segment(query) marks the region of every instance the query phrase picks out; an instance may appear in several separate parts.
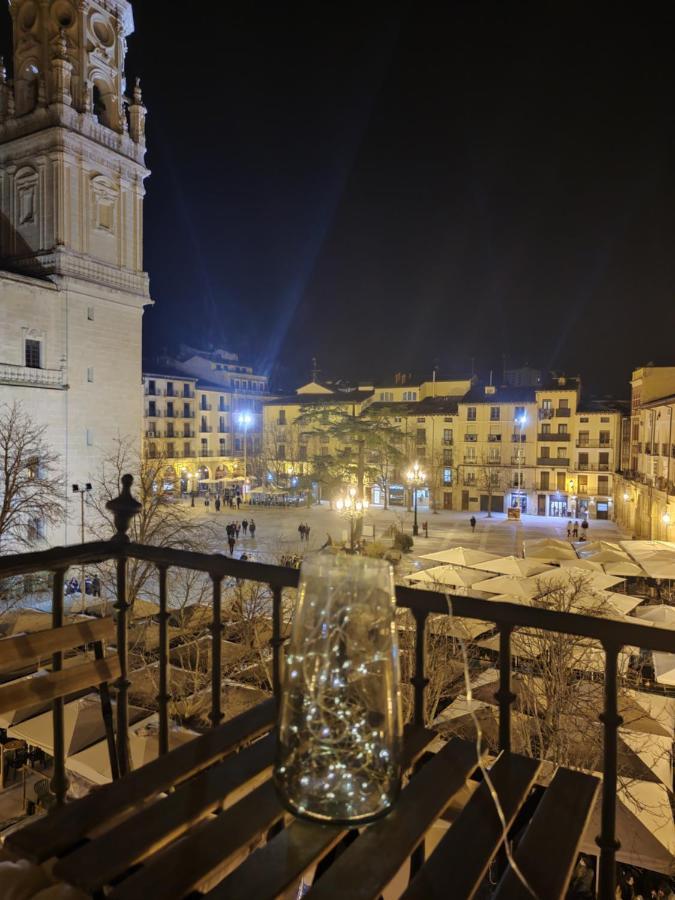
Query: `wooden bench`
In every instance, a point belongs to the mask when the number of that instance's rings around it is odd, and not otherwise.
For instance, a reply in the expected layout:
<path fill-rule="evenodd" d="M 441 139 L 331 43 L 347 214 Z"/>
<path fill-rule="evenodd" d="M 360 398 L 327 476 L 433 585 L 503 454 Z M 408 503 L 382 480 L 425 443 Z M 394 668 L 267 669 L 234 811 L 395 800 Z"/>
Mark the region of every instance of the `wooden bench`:
<path fill-rule="evenodd" d="M 63 652 L 89 645 L 94 645 L 95 659 L 71 665 L 64 669 L 57 665 L 50 671 L 39 670 L 34 674 L 0 684 L 0 713 L 32 707 L 45 702 L 62 703 L 63 699 L 87 688 L 97 687 L 99 691 L 113 778 L 117 778 L 119 773 L 114 734 L 109 684 L 120 676 L 120 662 L 117 654 L 104 656 L 104 644 L 114 638 L 115 624 L 112 618 L 80 622 L 36 633 L 18 635 L 0 640 L 0 674 L 26 670 L 26 665 L 36 665 Z"/>

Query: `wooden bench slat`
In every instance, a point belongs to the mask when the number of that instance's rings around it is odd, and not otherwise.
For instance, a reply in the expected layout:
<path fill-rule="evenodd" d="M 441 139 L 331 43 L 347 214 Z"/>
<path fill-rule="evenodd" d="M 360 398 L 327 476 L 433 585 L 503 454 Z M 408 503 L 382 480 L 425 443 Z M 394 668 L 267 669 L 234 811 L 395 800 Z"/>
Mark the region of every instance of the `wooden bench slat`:
<path fill-rule="evenodd" d="M 58 671 L 39 674 L 16 683 L 10 683 L 0 686 L 0 713 L 19 709 L 65 696 L 87 687 L 92 687 L 118 678 L 120 674 L 120 659 L 115 655 L 101 660 L 91 661 Z"/>
<path fill-rule="evenodd" d="M 110 900 L 143 900 L 155 896 L 167 900 L 177 900 L 186 896 L 207 878 L 224 869 L 236 854 L 252 842 L 283 817 L 285 813 L 271 779 L 203 827 L 197 828 L 183 839 L 150 861 L 109 893 Z"/>
<path fill-rule="evenodd" d="M 481 881 L 502 839 L 502 828 L 493 799 L 484 781 L 475 792 L 404 894 L 404 900 L 431 900 L 451 896 L 470 897 Z M 528 794 L 540 765 L 539 761 L 503 752 L 490 771 L 491 780 L 499 798 L 508 828 Z"/>
<path fill-rule="evenodd" d="M 294 821 L 271 841 L 249 857 L 217 886 L 206 894 L 206 900 L 266 900 L 277 897 L 301 877 L 304 872 L 328 853 L 348 831 L 342 826 L 324 825 L 298 819 Z M 436 736 L 432 731 L 415 726 L 408 726 L 405 733 L 404 750 L 404 769 L 408 769 Z"/>
<path fill-rule="evenodd" d="M 355 900 L 376 900 L 422 840 L 427 830 L 442 813 L 478 765 L 474 745 L 454 738 L 444 746 L 412 779 L 387 817 L 371 825 L 342 854 L 322 876 L 310 893 L 317 900 L 343 896 Z"/>
<path fill-rule="evenodd" d="M 515 854 L 515 862 L 540 900 L 559 900 L 565 896 L 576 859 L 578 847 L 590 816 L 600 783 L 599 779 L 591 775 L 567 769 L 559 769 L 539 803 Z M 509 865 L 494 895 L 495 900 L 531 900 L 531 895 Z"/>
<path fill-rule="evenodd" d="M 104 619 L 93 619 L 89 621 L 75 623 L 58 628 L 25 635 L 18 635 L 0 640 L 0 672 L 12 671 L 22 665 L 27 665 L 48 657 L 54 652 L 70 650 L 85 644 L 111 640 L 115 633 L 115 624 L 113 618 L 109 617 Z"/>
<path fill-rule="evenodd" d="M 128 870 L 131 866 L 160 849 L 221 805 L 228 794 L 263 772 L 270 772 L 274 757 L 274 735 L 270 734 L 238 754 L 201 773 L 167 797 L 149 805 L 59 861 L 54 868 L 55 875 L 68 883 L 89 891 L 94 891 Z"/>
<path fill-rule="evenodd" d="M 105 785 L 90 795 L 49 814 L 8 837 L 6 842 L 11 851 L 36 862 L 41 862 L 55 855 L 60 855 L 79 842 L 93 829 L 112 818 L 189 778 L 197 772 L 237 750 L 241 745 L 258 737 L 271 729 L 275 718 L 275 705 L 272 699 L 259 704 L 213 730 L 181 746 L 126 776 L 122 780 Z"/>

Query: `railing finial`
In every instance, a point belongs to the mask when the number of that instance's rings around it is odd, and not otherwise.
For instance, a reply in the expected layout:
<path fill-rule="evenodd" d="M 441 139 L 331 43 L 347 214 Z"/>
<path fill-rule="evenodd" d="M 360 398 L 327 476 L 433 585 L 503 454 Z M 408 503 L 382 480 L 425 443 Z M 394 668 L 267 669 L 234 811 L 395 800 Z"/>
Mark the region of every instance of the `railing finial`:
<path fill-rule="evenodd" d="M 141 503 L 135 499 L 131 493 L 131 487 L 133 483 L 133 476 L 130 474 L 124 474 L 121 480 L 122 484 L 122 488 L 119 496 L 111 500 L 106 503 L 106 508 L 112 512 L 114 517 L 114 522 L 116 530 L 115 539 L 126 542 L 130 540 L 127 534 L 133 517 L 138 514 L 142 507 Z"/>

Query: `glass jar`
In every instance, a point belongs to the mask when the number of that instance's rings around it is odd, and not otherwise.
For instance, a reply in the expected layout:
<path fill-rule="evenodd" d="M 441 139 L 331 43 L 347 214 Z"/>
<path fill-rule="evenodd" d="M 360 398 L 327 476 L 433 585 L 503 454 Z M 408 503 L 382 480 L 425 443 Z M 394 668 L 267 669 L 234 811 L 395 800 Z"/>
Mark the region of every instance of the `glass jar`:
<path fill-rule="evenodd" d="M 399 666 L 392 567 L 386 561 L 345 555 L 322 554 L 302 563 L 298 600 L 285 665 L 277 731 L 277 757 L 273 776 L 283 804 L 296 815 L 321 821 L 348 824 L 369 822 L 388 811 L 400 791 L 402 721 L 399 686 Z"/>

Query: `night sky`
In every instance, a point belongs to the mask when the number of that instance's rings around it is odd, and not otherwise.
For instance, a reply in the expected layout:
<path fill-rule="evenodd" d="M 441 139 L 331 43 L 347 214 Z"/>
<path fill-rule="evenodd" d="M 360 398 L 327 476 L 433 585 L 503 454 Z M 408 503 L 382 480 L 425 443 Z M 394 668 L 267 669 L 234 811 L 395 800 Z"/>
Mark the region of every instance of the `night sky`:
<path fill-rule="evenodd" d="M 479 372 L 501 374 L 504 353 L 509 365 L 529 364 L 581 375 L 588 390 L 627 397 L 630 369 L 648 361 L 675 364 L 675 217 L 672 16 L 666 4 L 514 2 L 386 3 L 183 3 L 137 0 L 127 70 L 130 79 L 141 73 L 149 113 L 145 256 L 155 308 L 146 313 L 144 341 L 148 355 L 180 341 L 227 346 L 268 371 L 288 387 L 307 377 L 315 354 L 325 377 L 382 378 L 403 370 L 429 375 L 435 362 L 443 373 Z"/>

